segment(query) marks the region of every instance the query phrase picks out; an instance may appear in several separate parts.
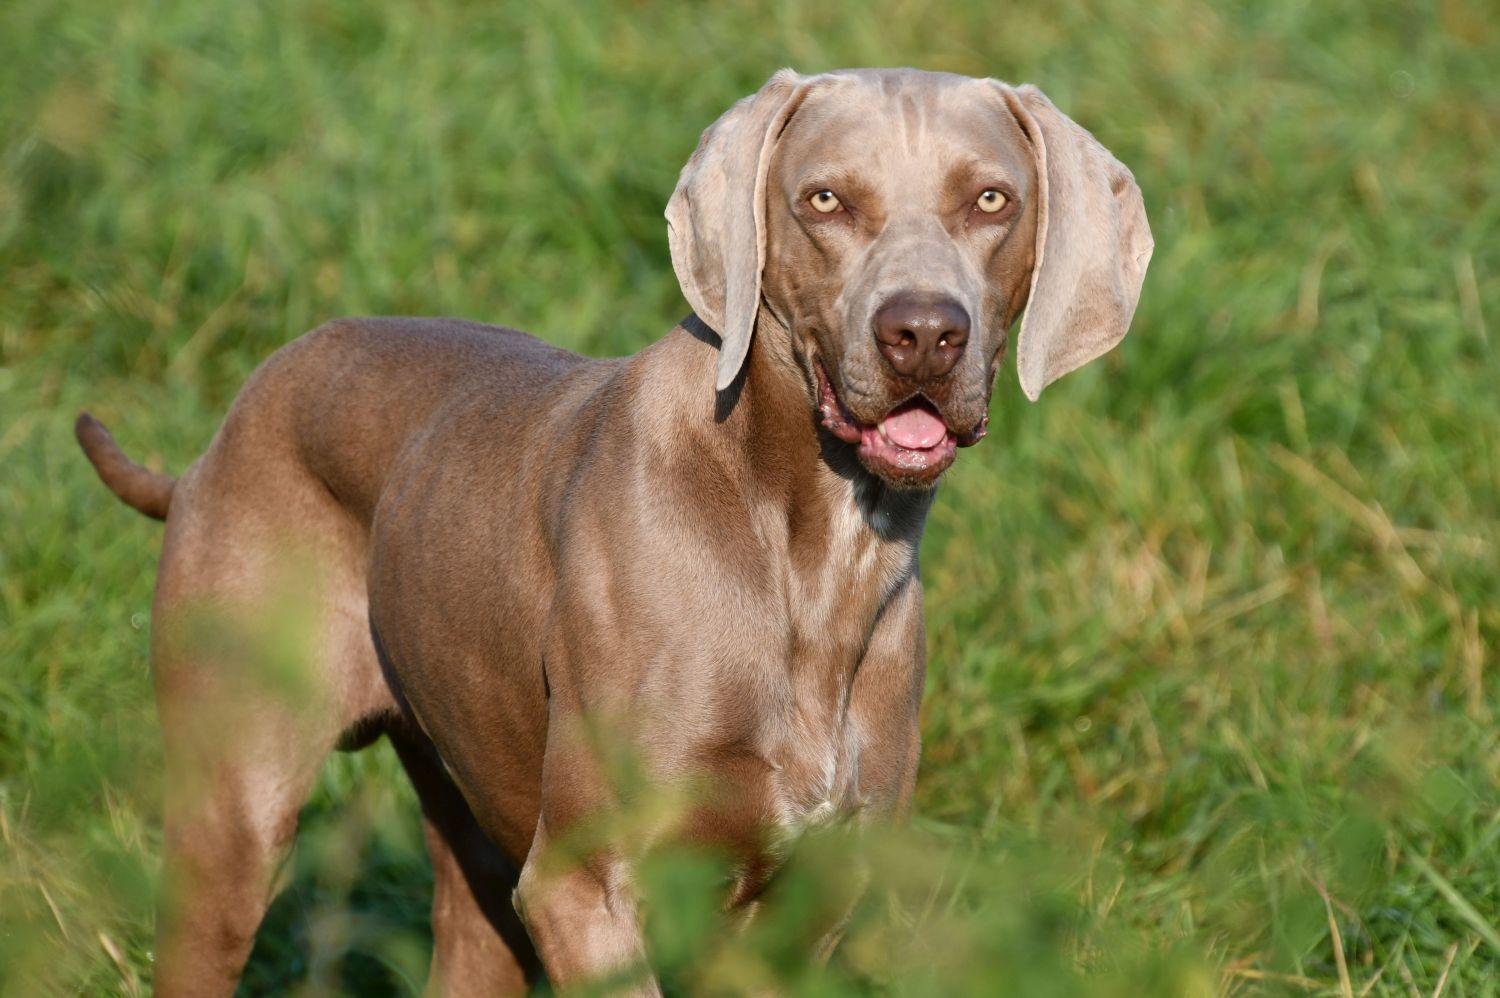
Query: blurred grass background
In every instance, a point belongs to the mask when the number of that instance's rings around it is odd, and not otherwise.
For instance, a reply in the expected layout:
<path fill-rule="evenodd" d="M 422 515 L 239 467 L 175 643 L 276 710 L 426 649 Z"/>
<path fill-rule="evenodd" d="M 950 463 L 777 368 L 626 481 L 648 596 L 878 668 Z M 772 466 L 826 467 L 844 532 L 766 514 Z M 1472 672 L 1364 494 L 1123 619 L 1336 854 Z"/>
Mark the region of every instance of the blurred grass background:
<path fill-rule="evenodd" d="M 701 128 L 775 69 L 901 64 L 1035 82 L 1136 172 L 1158 243 L 1131 339 L 1030 407 L 1005 375 L 990 436 L 948 476 L 923 552 L 931 652 L 916 850 L 873 851 L 878 889 L 843 954 L 823 973 L 767 942 L 761 970 L 796 993 L 1256 993 L 1480 995 L 1500 992 L 1500 748 L 1494 668 L 1500 616 L 1500 10 L 1485 0 L 1039 3 L 475 3 L 6 0 L 0 24 L 0 992 L 138 993 L 149 989 L 159 751 L 147 674 L 147 618 L 159 533 L 100 487 L 70 439 L 72 414 L 86 404 L 153 464 L 177 471 L 201 451 L 245 375 L 275 347 L 329 317 L 369 313 L 449 314 L 510 324 L 586 352 L 627 353 L 659 335 L 686 312 L 669 267 L 661 209 Z M 307 815 L 291 882 L 262 931 L 244 988 L 412 993 L 425 976 L 429 882 L 413 798 L 385 745 L 331 762 Z M 688 967 L 699 944 L 702 870 L 687 860 L 651 876 L 665 915 L 653 933 L 663 966 Z M 789 875 L 782 932 L 795 936 L 799 877 Z M 722 985 L 683 969 L 686 991 Z"/>

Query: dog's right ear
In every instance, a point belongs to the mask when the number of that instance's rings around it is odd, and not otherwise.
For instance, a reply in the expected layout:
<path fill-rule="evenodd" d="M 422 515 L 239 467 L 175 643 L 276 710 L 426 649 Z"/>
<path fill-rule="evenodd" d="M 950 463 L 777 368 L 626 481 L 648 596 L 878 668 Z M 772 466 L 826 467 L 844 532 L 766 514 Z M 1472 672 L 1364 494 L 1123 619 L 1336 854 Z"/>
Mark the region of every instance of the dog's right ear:
<path fill-rule="evenodd" d="M 761 273 L 765 263 L 766 239 L 765 183 L 774 144 L 805 93 L 809 80 L 786 68 L 776 73 L 756 94 L 738 101 L 702 134 L 699 144 L 683 170 L 666 210 L 672 264 L 684 295 L 698 318 L 719 334 L 721 340 L 715 387 L 723 391 L 735 381 L 748 353 L 761 298 Z"/>

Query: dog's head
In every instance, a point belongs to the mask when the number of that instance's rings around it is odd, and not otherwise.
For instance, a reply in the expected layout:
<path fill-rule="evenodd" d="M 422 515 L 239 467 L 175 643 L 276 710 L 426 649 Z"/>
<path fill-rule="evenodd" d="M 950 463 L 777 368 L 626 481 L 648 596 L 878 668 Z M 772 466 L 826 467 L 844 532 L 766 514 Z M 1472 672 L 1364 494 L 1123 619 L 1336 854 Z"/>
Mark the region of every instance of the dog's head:
<path fill-rule="evenodd" d="M 988 402 L 1011 324 L 1024 307 L 1016 361 L 1022 390 L 1034 401 L 1047 384 L 1112 348 L 1127 332 L 1153 245 L 1139 190 L 1129 170 L 1034 87 L 910 70 L 854 70 L 804 77 L 785 69 L 707 128 L 667 208 L 673 267 L 694 313 L 721 336 L 716 387 L 727 390 L 741 372 L 762 307 L 787 333 L 824 428 L 855 449 L 865 468 L 896 486 L 927 487 L 952 463 L 957 447 L 975 442 L 985 434 Z"/>

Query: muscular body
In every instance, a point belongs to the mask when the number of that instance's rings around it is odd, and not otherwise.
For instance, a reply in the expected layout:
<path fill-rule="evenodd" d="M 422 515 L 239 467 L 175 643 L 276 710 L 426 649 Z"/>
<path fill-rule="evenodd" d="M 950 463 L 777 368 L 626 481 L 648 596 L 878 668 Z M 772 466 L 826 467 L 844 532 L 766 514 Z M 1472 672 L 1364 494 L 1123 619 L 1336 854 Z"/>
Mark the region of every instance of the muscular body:
<path fill-rule="evenodd" d="M 359 319 L 332 322 L 275 353 L 247 383 L 206 453 L 174 482 L 129 462 L 97 421 L 81 416 L 78 436 L 108 485 L 134 507 L 167 521 L 152 624 L 154 671 L 168 763 L 166 903 L 160 916 L 156 990 L 164 995 L 228 993 L 239 976 L 316 772 L 328 751 L 390 737 L 419 791 L 435 870 L 433 989 L 449 993 L 517 992 L 543 968 L 560 987 L 645 960 L 625 852 L 598 842 L 564 866 L 544 861 L 550 850 L 617 804 L 611 766 L 627 755 L 650 784 L 693 787 L 686 815 L 669 833 L 730 850 L 737 874 L 726 904 L 743 904 L 761 889 L 796 830 L 844 814 L 890 819 L 907 807 L 916 775 L 924 644 L 916 550 L 935 484 L 960 447 L 978 442 L 1009 325 L 1026 306 L 1017 362 L 1028 395 L 1124 336 L 1151 243 L 1130 173 L 1033 89 L 912 71 L 862 71 L 805 78 L 783 71 L 707 131 L 668 208 L 675 268 L 695 314 L 647 349 L 624 360 L 588 360 L 510 330 L 451 320 Z M 300 656 L 290 678 L 266 663 L 287 614 L 297 621 Z"/>

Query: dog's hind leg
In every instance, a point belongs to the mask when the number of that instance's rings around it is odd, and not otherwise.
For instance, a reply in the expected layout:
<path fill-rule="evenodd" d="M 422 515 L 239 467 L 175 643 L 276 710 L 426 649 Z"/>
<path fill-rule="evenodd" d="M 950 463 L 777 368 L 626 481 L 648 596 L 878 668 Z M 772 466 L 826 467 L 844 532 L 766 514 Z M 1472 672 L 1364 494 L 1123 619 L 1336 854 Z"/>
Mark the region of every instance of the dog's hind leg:
<path fill-rule="evenodd" d="M 322 746 L 306 736 L 290 716 L 276 717 L 263 707 L 233 732 L 225 731 L 223 748 L 208 746 L 205 734 L 173 732 L 165 740 L 166 772 L 162 890 L 158 906 L 155 993 L 165 996 L 229 995 L 234 991 L 267 907 L 280 886 L 278 880 L 294 838 L 299 811 L 311 789 L 322 758 Z M 222 708 L 217 691 L 205 684 L 198 689 L 210 714 Z"/>
<path fill-rule="evenodd" d="M 182 478 L 173 497 L 153 613 L 153 666 L 166 766 L 163 887 L 158 914 L 155 989 L 161 995 L 228 995 L 235 988 L 290 851 L 299 815 L 327 753 L 338 744 L 364 740 L 394 708 L 368 635 L 363 532 L 323 490 L 293 466 L 263 468 L 255 481 L 238 480 L 213 465 L 214 454 Z"/>

